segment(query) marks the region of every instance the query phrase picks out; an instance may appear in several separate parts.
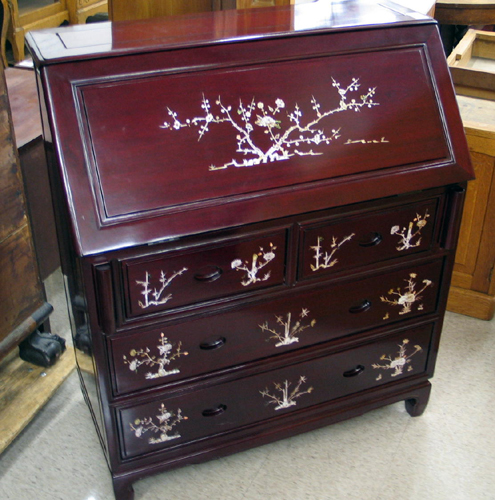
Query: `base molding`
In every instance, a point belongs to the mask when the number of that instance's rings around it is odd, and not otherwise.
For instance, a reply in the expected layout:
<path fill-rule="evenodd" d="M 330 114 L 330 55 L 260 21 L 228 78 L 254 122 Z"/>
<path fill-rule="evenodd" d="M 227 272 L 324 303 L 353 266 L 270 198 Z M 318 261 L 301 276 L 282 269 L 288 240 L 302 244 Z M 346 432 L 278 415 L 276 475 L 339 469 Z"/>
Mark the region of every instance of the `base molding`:
<path fill-rule="evenodd" d="M 484 320 L 491 320 L 495 314 L 495 297 L 490 295 L 463 288 L 452 286 L 449 293 L 447 307 L 448 311 L 465 315 Z"/>

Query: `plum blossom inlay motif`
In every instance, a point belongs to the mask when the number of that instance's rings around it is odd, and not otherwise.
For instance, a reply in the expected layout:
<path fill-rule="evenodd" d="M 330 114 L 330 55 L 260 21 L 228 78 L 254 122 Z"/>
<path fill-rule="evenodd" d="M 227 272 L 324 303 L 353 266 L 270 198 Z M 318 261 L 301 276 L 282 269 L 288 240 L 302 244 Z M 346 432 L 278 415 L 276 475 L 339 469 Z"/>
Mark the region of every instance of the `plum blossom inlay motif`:
<path fill-rule="evenodd" d="M 296 102 L 290 112 L 284 100 L 277 97 L 272 105 L 253 98 L 250 103 L 244 103 L 240 98 L 237 108 L 233 109 L 231 105 L 224 104 L 220 95 L 216 100 L 213 107 L 208 98 L 203 94 L 201 107 L 204 115 L 183 120 L 179 119 L 177 112 L 167 107 L 171 121 L 165 121 L 159 128 L 178 131 L 188 127 L 198 127 L 198 142 L 210 131 L 210 125 L 223 123 L 230 124 L 236 132 L 237 154 L 244 156 L 243 160 L 234 158 L 230 161 L 220 165 L 210 165 L 208 170 L 212 171 L 234 167 L 248 167 L 288 159 L 294 156 L 323 155 L 322 151 L 314 150 L 312 146 L 318 147 L 329 144 L 341 137 L 341 127 L 332 128 L 330 133 L 326 133 L 321 123 L 326 118 L 332 115 L 349 111 L 359 112 L 362 108 L 372 108 L 380 104 L 373 100 L 377 88 L 370 88 L 360 96 L 354 94 L 360 87 L 359 78 L 353 78 L 348 86 L 342 85 L 332 77 L 332 86 L 337 92 L 340 101 L 334 108 L 323 111 L 322 106 L 313 95 L 311 98 L 312 116 L 303 121 L 303 112 Z M 262 130 L 269 140 L 269 146 L 262 146 L 255 136 L 257 128 Z M 369 141 L 363 140 L 347 142 L 379 143 L 389 142 L 383 138 L 379 141 Z"/>
<path fill-rule="evenodd" d="M 246 273 L 240 283 L 244 286 L 248 286 L 257 282 L 269 280 L 272 272 L 268 271 L 262 277 L 258 276 L 258 272 L 272 261 L 275 257 L 274 251 L 278 248 L 271 243 L 269 243 L 270 248 L 267 252 L 261 246 L 258 253 L 253 254 L 251 262 L 250 264 L 248 260 L 243 261 L 240 259 L 236 259 L 231 262 L 231 268 L 237 271 L 243 271 Z"/>
<path fill-rule="evenodd" d="M 180 438 L 181 436 L 176 430 L 174 434 L 171 434 L 173 428 L 183 420 L 187 420 L 189 418 L 183 415 L 181 409 L 178 409 L 176 415 L 174 412 L 167 410 L 164 404 L 162 403 L 159 409 L 159 414 L 156 415 L 157 423 L 155 423 L 153 417 L 148 417 L 140 419 L 136 419 L 134 423 L 129 424 L 131 429 L 137 438 L 141 438 L 145 433 L 149 432 L 154 434 L 158 434 L 158 437 L 150 437 L 147 442 L 150 444 L 157 444 Z"/>
<path fill-rule="evenodd" d="M 146 272 L 144 281 L 136 280 L 136 284 L 140 285 L 144 288 L 141 293 L 144 297 L 144 302 L 138 300 L 138 305 L 143 309 L 147 308 L 151 306 L 156 306 L 164 304 L 173 298 L 172 294 L 164 295 L 162 294 L 175 278 L 185 273 L 188 269 L 185 267 L 179 271 L 175 272 L 168 278 L 163 270 L 160 273 L 160 277 L 159 281 L 161 284 L 160 288 L 150 289 L 150 280 L 151 276 L 149 272 Z"/>
<path fill-rule="evenodd" d="M 183 352 L 181 349 L 183 343 L 179 342 L 174 352 L 173 350 L 174 346 L 162 332 L 161 334 L 159 344 L 157 347 L 160 356 L 152 355 L 149 348 L 140 349 L 138 350 L 132 349 L 129 354 L 130 360 L 125 354 L 123 357 L 124 363 L 128 365 L 130 370 L 136 373 L 141 365 L 157 369 L 154 373 L 148 371 L 145 375 L 145 379 L 154 379 L 180 373 L 180 370 L 176 368 L 167 370 L 166 368 L 172 361 L 181 356 L 187 356 L 189 352 Z"/>
<path fill-rule="evenodd" d="M 390 234 L 394 235 L 395 234 L 399 236 L 400 240 L 396 250 L 401 251 L 417 247 L 421 244 L 421 230 L 427 223 L 426 219 L 430 217 L 427 209 L 424 216 L 416 214 L 416 217 L 409 224 L 407 228 L 396 225 L 391 228 Z"/>

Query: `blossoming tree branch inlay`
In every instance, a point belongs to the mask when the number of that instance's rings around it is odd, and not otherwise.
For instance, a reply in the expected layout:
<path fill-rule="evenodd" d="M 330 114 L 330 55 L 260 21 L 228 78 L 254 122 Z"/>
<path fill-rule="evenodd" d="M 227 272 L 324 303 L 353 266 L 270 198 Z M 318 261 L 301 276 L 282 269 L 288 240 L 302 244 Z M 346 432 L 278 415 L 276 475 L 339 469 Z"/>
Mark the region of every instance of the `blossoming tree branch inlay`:
<path fill-rule="evenodd" d="M 269 398 L 267 405 L 272 404 L 276 404 L 275 411 L 297 405 L 296 399 L 306 394 L 310 394 L 313 390 L 313 387 L 310 387 L 306 390 L 301 390 L 301 386 L 306 383 L 307 380 L 305 376 L 300 376 L 297 384 L 292 391 L 288 392 L 291 384 L 287 379 L 282 383 L 278 383 L 274 382 L 275 394 L 272 395 L 267 388 L 260 392 L 261 396 Z"/>
<path fill-rule="evenodd" d="M 278 340 L 274 347 L 279 347 L 289 345 L 300 341 L 298 335 L 308 328 L 313 327 L 316 323 L 315 319 L 311 320 L 307 325 L 303 323 L 304 319 L 309 315 L 309 309 L 303 308 L 296 321 L 292 325 L 292 312 L 287 313 L 286 318 L 278 315 L 275 316 L 277 325 L 281 325 L 282 327 L 281 332 L 279 328 L 269 326 L 267 321 L 258 327 L 264 332 L 267 332 L 272 334 L 268 340 L 273 339 Z"/>
<path fill-rule="evenodd" d="M 155 423 L 153 417 L 148 417 L 135 420 L 134 424 L 130 423 L 130 427 L 136 437 L 141 438 L 143 434 L 149 432 L 154 434 L 158 434 L 158 437 L 150 437 L 147 442 L 150 444 L 157 444 L 180 438 L 181 436 L 176 430 L 174 434 L 171 434 L 175 426 L 183 420 L 187 420 L 188 417 L 182 415 L 182 410 L 178 409 L 176 415 L 174 412 L 167 410 L 164 404 L 162 403 L 159 409 L 159 415 L 155 416 L 159 423 Z"/>
<path fill-rule="evenodd" d="M 407 371 L 414 371 L 410 363 L 410 358 L 423 350 L 421 346 L 415 344 L 413 353 L 407 354 L 406 352 L 409 341 L 408 339 L 404 339 L 402 343 L 398 345 L 399 349 L 396 357 L 388 356 L 384 354 L 380 357 L 380 361 L 386 361 L 389 363 L 384 365 L 378 364 L 371 364 L 374 369 L 394 370 L 390 377 L 395 377 L 402 374 L 406 365 L 409 365 Z M 380 373 L 378 380 L 382 378 Z"/>
<path fill-rule="evenodd" d="M 266 252 L 264 251 L 263 247 L 260 247 L 260 252 L 253 254 L 251 264 L 247 260 L 243 262 L 241 259 L 234 259 L 231 263 L 231 268 L 236 270 L 245 271 L 245 275 L 241 282 L 242 286 L 248 286 L 257 282 L 269 280 L 271 274 L 270 270 L 261 277 L 258 276 L 258 272 L 275 258 L 275 251 L 277 247 L 270 243 L 270 250 Z"/>
<path fill-rule="evenodd" d="M 187 356 L 188 352 L 181 351 L 182 344 L 180 341 L 173 353 L 173 344 L 169 342 L 167 337 L 161 332 L 159 344 L 157 347 L 159 352 L 159 356 L 151 355 L 149 347 L 137 350 L 133 349 L 130 352 L 130 359 L 124 355 L 124 363 L 129 365 L 129 369 L 136 373 L 141 365 L 156 368 L 156 373 L 149 372 L 145 374 L 145 379 L 154 379 L 180 373 L 180 370 L 176 368 L 167 370 L 166 368 L 172 361 L 181 356 Z"/>
<path fill-rule="evenodd" d="M 167 278 L 166 274 L 162 269 L 159 281 L 162 287 L 151 290 L 150 285 L 150 280 L 151 276 L 150 273 L 146 272 L 144 281 L 136 280 L 136 284 L 141 285 L 143 288 L 142 294 L 144 297 L 144 302 L 138 301 L 139 306 L 144 309 L 152 306 L 156 306 L 164 304 L 172 298 L 172 294 L 164 295 L 162 294 L 175 278 L 185 273 L 188 269 L 185 267 L 179 271 L 175 272 Z"/>
<path fill-rule="evenodd" d="M 400 241 L 396 249 L 400 251 L 406 250 L 417 247 L 421 244 L 421 230 L 427 225 L 427 219 L 430 215 L 427 209 L 424 216 L 416 214 L 416 217 L 409 224 L 407 228 L 405 227 L 401 228 L 397 225 L 392 227 L 390 232 L 393 236 L 395 234 L 400 237 Z"/>
<path fill-rule="evenodd" d="M 353 97 L 360 87 L 359 78 L 353 78 L 347 88 L 332 78 L 332 85 L 337 91 L 339 98 L 338 105 L 325 111 L 315 97 L 311 97 L 312 116 L 305 119 L 299 106 L 296 102 L 290 112 L 287 108 L 285 101 L 277 97 L 273 105 L 253 99 L 249 103 L 245 103 L 240 99 L 236 110 L 230 105 L 224 104 L 220 96 L 216 99 L 213 110 L 209 99 L 203 94 L 201 107 L 204 115 L 183 120 L 180 119 L 177 112 L 167 107 L 171 121 L 165 121 L 160 127 L 164 129 L 178 131 L 186 127 L 198 127 L 198 142 L 210 131 L 210 125 L 223 123 L 230 124 L 236 132 L 237 147 L 236 152 L 245 158 L 240 159 L 234 158 L 230 161 L 220 165 L 210 165 L 208 170 L 212 171 L 234 167 L 249 167 L 288 159 L 294 156 L 323 155 L 322 150 L 316 150 L 322 145 L 327 145 L 341 137 L 341 127 L 332 128 L 330 133 L 325 132 L 322 122 L 329 116 L 348 111 L 358 112 L 363 108 L 372 108 L 380 104 L 373 100 L 377 88 L 368 88 L 368 91 L 359 96 Z M 269 139 L 266 146 L 262 146 L 255 136 L 260 128 Z M 375 143 L 388 142 L 383 138 L 379 141 L 371 141 Z"/>

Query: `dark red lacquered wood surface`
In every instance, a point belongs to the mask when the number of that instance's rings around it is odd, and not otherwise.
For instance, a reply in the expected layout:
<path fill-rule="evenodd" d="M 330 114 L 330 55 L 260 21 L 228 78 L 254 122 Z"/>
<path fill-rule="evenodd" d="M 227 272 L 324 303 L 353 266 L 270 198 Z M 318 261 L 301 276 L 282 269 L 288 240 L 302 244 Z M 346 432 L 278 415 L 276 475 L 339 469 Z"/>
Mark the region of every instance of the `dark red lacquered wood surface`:
<path fill-rule="evenodd" d="M 466 180 L 472 176 L 450 81 L 435 23 L 426 19 L 416 20 L 375 5 L 372 20 L 384 15 L 384 25 L 378 26 L 359 16 L 361 3 L 351 1 L 347 15 L 357 24 L 352 32 L 332 18 L 306 31 L 272 23 L 277 10 L 261 9 L 252 15 L 236 13 L 248 33 L 258 32 L 248 44 L 237 37 L 226 39 L 207 26 L 227 13 L 194 16 L 188 21 L 205 25 L 201 42 L 170 42 L 171 21 L 143 23 L 153 32 L 161 29 L 163 38 L 153 36 L 153 51 L 131 45 L 142 23 L 120 26 L 128 38 L 115 37 L 115 50 L 97 56 L 87 47 L 87 55 L 95 58 L 85 64 L 73 63 L 63 47 L 41 62 L 41 83 L 53 105 L 46 113 L 57 132 L 53 140 L 59 155 L 67 202 L 70 208 L 77 252 L 87 254 L 267 219 Z M 84 37 L 84 28 L 59 34 L 54 30 L 32 35 L 30 45 L 41 52 L 67 36 Z M 276 139 L 292 128 L 283 146 L 268 154 Z M 281 10 L 291 17 L 304 10 Z M 365 2 L 362 7 L 367 13 L 372 7 Z M 98 30 L 114 29 L 111 24 Z"/>
<path fill-rule="evenodd" d="M 295 349 L 324 342 L 374 328 L 392 324 L 402 319 L 407 320 L 435 312 L 437 303 L 443 260 L 431 264 L 415 265 L 403 270 L 345 284 L 321 286 L 309 291 L 293 293 L 287 296 L 240 308 L 234 312 L 204 316 L 172 326 L 164 325 L 160 328 L 131 335 L 115 337 L 110 340 L 117 392 L 122 393 L 158 385 L 162 385 L 267 357 L 286 353 Z M 412 285 L 419 297 L 409 307 L 384 301 L 381 297 L 392 301 L 399 299 L 398 290 L 404 297 Z M 388 294 L 393 289 L 396 295 Z M 166 366 L 159 361 L 165 359 Z"/>
<path fill-rule="evenodd" d="M 151 473 L 228 454 L 316 428 L 404 399 L 410 415 L 421 415 L 428 400 L 447 297 L 464 193 L 461 184 L 473 176 L 462 126 L 436 22 L 386 2 L 352 0 L 338 3 L 325 1 L 288 8 L 222 12 L 178 18 L 55 29 L 28 35 L 37 68 L 45 138 L 55 198 L 62 256 L 77 333 L 86 331 L 94 359 L 96 386 L 82 369 L 83 386 L 110 466 L 118 500 L 132 500 L 132 482 Z M 266 403 L 285 381 L 303 392 L 296 404 L 276 410 Z M 168 435 L 167 421 L 180 436 Z M 184 418 L 174 423 L 179 407 Z M 150 431 L 160 442 L 149 442 Z"/>
<path fill-rule="evenodd" d="M 291 411 L 295 411 L 413 375 L 420 375 L 425 373 L 432 326 L 426 326 L 381 340 L 364 346 L 255 376 L 227 383 L 217 383 L 212 387 L 203 387 L 184 396 L 173 397 L 166 395 L 149 403 L 120 411 L 123 438 L 122 453 L 125 458 L 162 449 L 207 436 L 224 433 L 235 428 L 239 429 L 248 424 L 284 416 Z M 156 427 L 160 427 L 160 419 L 162 424 L 177 424 L 166 431 L 160 432 Z"/>

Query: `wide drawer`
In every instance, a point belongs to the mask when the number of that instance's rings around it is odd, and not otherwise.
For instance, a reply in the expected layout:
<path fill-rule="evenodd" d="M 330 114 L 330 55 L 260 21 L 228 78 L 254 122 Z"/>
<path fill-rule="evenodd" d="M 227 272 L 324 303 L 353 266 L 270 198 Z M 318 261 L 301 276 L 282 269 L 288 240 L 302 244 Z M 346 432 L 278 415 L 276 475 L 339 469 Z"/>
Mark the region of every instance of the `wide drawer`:
<path fill-rule="evenodd" d="M 337 272 L 353 267 L 366 265 L 428 250 L 432 247 L 436 224 L 439 199 L 431 199 L 422 202 L 399 207 L 392 207 L 386 210 L 342 219 L 320 220 L 301 225 L 302 241 L 301 259 L 299 269 L 299 279 L 306 279 Z"/>
<path fill-rule="evenodd" d="M 128 458 L 234 430 L 239 427 L 281 416 L 288 413 L 394 381 L 408 376 L 425 373 L 432 330 L 432 324 L 397 334 L 360 347 L 238 380 L 223 383 L 179 396 L 163 397 L 144 404 L 117 410 L 121 426 L 121 450 L 123 458 Z"/>
<path fill-rule="evenodd" d="M 188 248 L 183 248 L 178 251 L 125 260 L 121 263 L 124 279 L 126 310 L 128 317 L 143 315 L 218 298 L 242 293 L 283 284 L 285 280 L 287 228 L 246 236 L 233 241 L 207 244 Z"/>
<path fill-rule="evenodd" d="M 339 285 L 313 287 L 310 291 L 285 293 L 283 297 L 243 307 L 224 314 L 214 314 L 173 325 L 140 331 L 134 334 L 115 336 L 108 341 L 113 363 L 115 394 L 121 394 L 175 381 L 263 358 L 366 330 L 435 311 L 441 276 L 443 260 L 437 261 Z"/>

